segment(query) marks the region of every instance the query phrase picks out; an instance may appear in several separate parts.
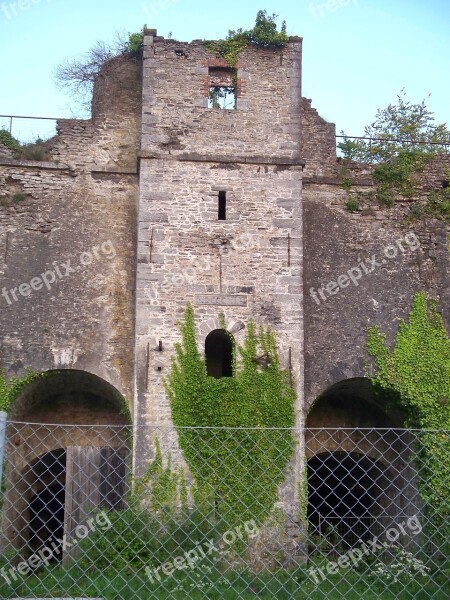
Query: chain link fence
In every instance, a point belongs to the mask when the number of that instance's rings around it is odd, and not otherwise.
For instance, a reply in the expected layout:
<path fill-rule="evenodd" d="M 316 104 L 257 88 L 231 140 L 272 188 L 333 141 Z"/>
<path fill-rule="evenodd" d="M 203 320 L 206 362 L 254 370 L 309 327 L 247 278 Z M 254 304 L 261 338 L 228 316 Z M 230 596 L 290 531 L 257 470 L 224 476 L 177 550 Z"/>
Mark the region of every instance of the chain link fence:
<path fill-rule="evenodd" d="M 104 599 L 193 598 L 268 598 L 329 599 L 429 598 L 447 600 L 450 596 L 449 526 L 450 432 L 367 429 L 178 429 L 167 427 L 150 427 L 133 431 L 131 427 L 46 425 L 8 422 L 6 428 L 1 509 L 0 598 L 98 598 Z"/>

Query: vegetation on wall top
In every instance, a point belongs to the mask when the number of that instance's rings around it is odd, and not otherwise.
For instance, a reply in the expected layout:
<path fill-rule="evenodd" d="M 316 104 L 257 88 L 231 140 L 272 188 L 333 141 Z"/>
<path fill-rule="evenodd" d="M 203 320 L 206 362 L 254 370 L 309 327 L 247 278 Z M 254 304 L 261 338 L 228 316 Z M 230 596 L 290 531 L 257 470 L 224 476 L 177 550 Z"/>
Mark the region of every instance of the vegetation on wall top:
<path fill-rule="evenodd" d="M 84 109 L 90 108 L 90 103 L 92 98 L 93 86 L 106 64 L 119 56 L 128 56 L 132 58 L 138 58 L 143 45 L 143 32 L 129 33 L 116 33 L 115 39 L 111 42 L 98 41 L 85 53 L 81 57 L 63 60 L 55 69 L 55 80 L 57 87 L 64 90 L 72 97 L 76 96 Z"/>
<path fill-rule="evenodd" d="M 43 139 L 37 138 L 33 143 L 22 143 L 11 135 L 9 131 L 5 129 L 0 129 L 0 144 L 12 151 L 13 157 L 20 160 L 44 161 L 50 159 Z"/>
<path fill-rule="evenodd" d="M 283 47 L 287 43 L 289 39 L 286 32 L 286 22 L 283 21 L 280 32 L 278 30 L 277 21 L 278 15 L 274 14 L 270 15 L 264 10 L 260 10 L 257 14 L 255 25 L 251 30 L 244 30 L 241 28 L 237 30 L 229 30 L 228 34 L 225 40 L 208 40 L 203 43 L 208 52 L 212 53 L 226 61 L 230 67 L 235 68 L 241 52 L 248 46 L 254 46 L 264 48 L 270 48 Z"/>
<path fill-rule="evenodd" d="M 337 145 L 342 153 L 343 158 L 374 165 L 373 178 L 377 185 L 376 196 L 380 204 L 389 207 L 394 205 L 396 195 L 412 201 L 411 218 L 429 214 L 450 224 L 450 189 L 448 185 L 431 191 L 423 189 L 423 182 L 420 176 L 428 162 L 445 150 L 445 144 L 450 145 L 450 131 L 445 124 L 435 124 L 433 113 L 427 106 L 427 98 L 416 104 L 408 100 L 404 89 L 397 95 L 397 102 L 377 111 L 375 119 L 371 124 L 365 127 L 364 136 L 372 139 L 351 139 L 347 137 Z"/>

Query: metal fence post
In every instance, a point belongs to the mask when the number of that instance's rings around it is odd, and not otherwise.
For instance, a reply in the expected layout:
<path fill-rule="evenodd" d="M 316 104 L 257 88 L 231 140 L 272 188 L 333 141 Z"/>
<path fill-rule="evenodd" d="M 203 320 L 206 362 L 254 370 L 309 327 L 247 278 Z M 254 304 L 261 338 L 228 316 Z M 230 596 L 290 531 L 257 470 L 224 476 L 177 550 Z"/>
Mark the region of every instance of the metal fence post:
<path fill-rule="evenodd" d="M 3 471 L 4 450 L 5 440 L 6 427 L 7 417 L 7 413 L 0 410 L 0 494 L 1 492 L 1 487 Z"/>

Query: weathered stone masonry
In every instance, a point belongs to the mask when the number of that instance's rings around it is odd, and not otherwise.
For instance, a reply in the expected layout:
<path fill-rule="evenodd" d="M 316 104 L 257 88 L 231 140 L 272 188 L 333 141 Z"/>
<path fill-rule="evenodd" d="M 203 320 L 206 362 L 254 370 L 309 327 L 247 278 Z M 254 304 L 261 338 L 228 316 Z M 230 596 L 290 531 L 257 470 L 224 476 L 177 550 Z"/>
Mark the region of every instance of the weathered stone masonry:
<path fill-rule="evenodd" d="M 335 157 L 335 126 L 321 119 L 308 100 L 300 98 L 301 58 L 299 37 L 282 50 L 247 49 L 239 59 L 237 111 L 208 109 L 208 83 L 228 66 L 206 52 L 200 40 L 187 45 L 147 34 L 144 60 L 119 58 L 106 68 L 95 87 L 92 121 L 61 120 L 58 135 L 48 146 L 53 162 L 15 161 L 5 152 L 1 160 L 0 196 L 25 193 L 25 201 L 0 207 L 2 288 L 13 289 L 58 263 L 111 239 L 118 254 L 114 260 L 101 259 L 72 277 L 10 304 L 1 296 L 1 362 L 10 374 L 22 372 L 28 365 L 36 369 L 75 368 L 95 374 L 114 385 L 135 406 L 137 423 L 169 423 L 168 407 L 159 387 L 178 333 L 176 324 L 188 299 L 195 305 L 203 338 L 217 323 L 217 312 L 224 310 L 230 326 L 238 332 L 250 315 L 277 329 L 284 361 L 287 349 L 292 346 L 299 383 L 302 379 L 302 326 L 305 322 L 306 349 L 305 360 L 306 402 L 309 406 L 326 389 L 342 379 L 365 376 L 365 334 L 369 325 L 379 322 L 392 339 L 399 319 L 406 314 L 414 290 L 425 288 L 440 299 L 444 315 L 448 319 L 448 256 L 444 224 L 431 220 L 404 227 L 402 204 L 390 211 L 375 207 L 353 215 L 345 210 L 346 192 L 339 188 L 341 166 Z M 379 250 L 412 228 L 422 241 L 422 251 L 401 256 L 353 287 L 317 305 L 309 293 Z M 227 221 L 217 221 L 218 191 L 227 192 Z M 371 190 L 370 171 L 358 169 L 359 190 Z M 428 185 L 439 185 L 444 169 L 437 165 L 425 178 Z M 304 252 L 305 308 L 302 317 L 300 268 Z M 304 168 L 303 211 L 300 202 L 301 163 Z M 155 352 L 161 338 L 164 353 Z"/>
<path fill-rule="evenodd" d="M 135 468 L 140 473 L 152 451 L 148 425 L 171 425 L 170 412 L 162 381 L 169 369 L 175 343 L 180 340 L 178 323 L 188 301 L 194 305 L 200 345 L 211 331 L 219 328 L 219 312 L 239 343 L 249 318 L 276 330 L 283 366 L 291 366 L 298 390 L 297 423 L 318 427 L 388 426 L 392 424 L 371 396 L 366 376 L 368 326 L 379 323 L 392 343 L 400 320 L 407 315 L 414 292 L 423 288 L 439 300 L 447 325 L 450 314 L 449 264 L 446 225 L 431 218 L 405 224 L 408 204 L 400 200 L 393 209 L 383 209 L 369 199 L 374 187 L 368 167 L 349 164 L 355 190 L 368 200 L 359 214 L 346 210 L 347 192 L 340 187 L 342 164 L 335 156 L 335 125 L 325 122 L 301 95 L 301 38 L 292 38 L 284 49 L 247 48 L 238 62 L 236 110 L 208 109 L 209 86 L 228 81 L 228 66 L 206 51 L 201 40 L 188 44 L 162 38 L 147 29 L 143 60 L 124 56 L 106 66 L 95 86 L 92 120 L 59 120 L 59 134 L 47 144 L 51 162 L 16 161 L 8 152 L 0 153 L 0 290 L 10 291 L 68 260 L 80 267 L 80 256 L 109 241 L 114 247 L 114 257 L 101 254 L 91 263 L 39 291 L 9 302 L 0 295 L 0 364 L 9 374 L 22 374 L 27 367 L 48 371 L 59 369 L 76 374 L 71 384 L 64 377 L 47 386 L 28 389 L 14 408 L 13 417 L 64 423 L 124 423 L 114 391 L 125 396 L 136 428 Z M 410 232 L 420 240 L 420 248 L 404 250 L 350 287 L 317 302 L 312 293 L 373 256 L 383 258 L 383 251 Z M 447 158 L 433 162 L 421 176 L 425 187 L 440 187 Z M 291 487 L 281 492 L 286 505 L 296 499 Z M 219 218 L 219 200 L 226 203 L 226 219 Z M 298 478 L 303 458 L 299 451 L 295 473 Z M 350 452 L 359 446 L 355 438 L 344 449 Z M 40 452 L 38 444 L 26 460 L 32 460 Z"/>
<path fill-rule="evenodd" d="M 301 43 L 294 38 L 285 50 L 262 50 L 251 48 L 242 53 L 238 65 L 238 89 L 237 110 L 208 109 L 208 88 L 205 84 L 211 66 L 226 68 L 226 64 L 205 51 L 202 41 L 184 44 L 148 35 L 145 39 L 138 255 L 136 348 L 137 386 L 136 423 L 141 424 L 171 424 L 170 411 L 161 381 L 167 373 L 179 333 L 178 323 L 188 302 L 193 304 L 199 328 L 199 343 L 203 344 L 207 334 L 219 327 L 219 314 L 223 312 L 228 326 L 239 341 L 244 333 L 242 326 L 251 318 L 270 325 L 277 331 L 283 364 L 287 367 L 290 347 L 295 377 L 301 391 L 302 324 L 301 305 L 302 244 L 301 235 L 300 81 Z M 220 192 L 226 192 L 227 220 L 218 220 L 218 198 Z M 245 91 L 240 86 L 239 81 L 246 81 Z"/>

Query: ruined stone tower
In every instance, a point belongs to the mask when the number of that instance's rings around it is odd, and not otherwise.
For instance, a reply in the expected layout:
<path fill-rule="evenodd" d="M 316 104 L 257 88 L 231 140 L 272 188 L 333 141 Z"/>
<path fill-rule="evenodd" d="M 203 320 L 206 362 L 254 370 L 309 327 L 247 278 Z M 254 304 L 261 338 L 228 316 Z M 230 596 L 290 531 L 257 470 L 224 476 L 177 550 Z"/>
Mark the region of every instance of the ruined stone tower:
<path fill-rule="evenodd" d="M 189 301 L 194 307 L 201 352 L 208 336 L 211 344 L 210 369 L 221 369 L 218 374 L 226 374 L 226 350 L 220 340 L 219 314 L 224 313 L 227 328 L 239 343 L 249 319 L 271 326 L 276 333 L 283 367 L 291 369 L 301 398 L 303 341 L 302 310 L 302 253 L 300 125 L 301 95 L 301 38 L 292 38 L 284 49 L 247 48 L 241 55 L 237 67 L 237 80 L 226 62 L 207 52 L 201 40 L 186 44 L 158 37 L 155 30 L 147 30 L 145 37 L 143 84 L 138 243 L 136 338 L 136 385 L 135 424 L 171 424 L 170 410 L 162 382 L 170 367 L 175 342 L 179 340 L 179 322 Z M 225 97 L 213 107 L 210 96 L 223 90 Z"/>

